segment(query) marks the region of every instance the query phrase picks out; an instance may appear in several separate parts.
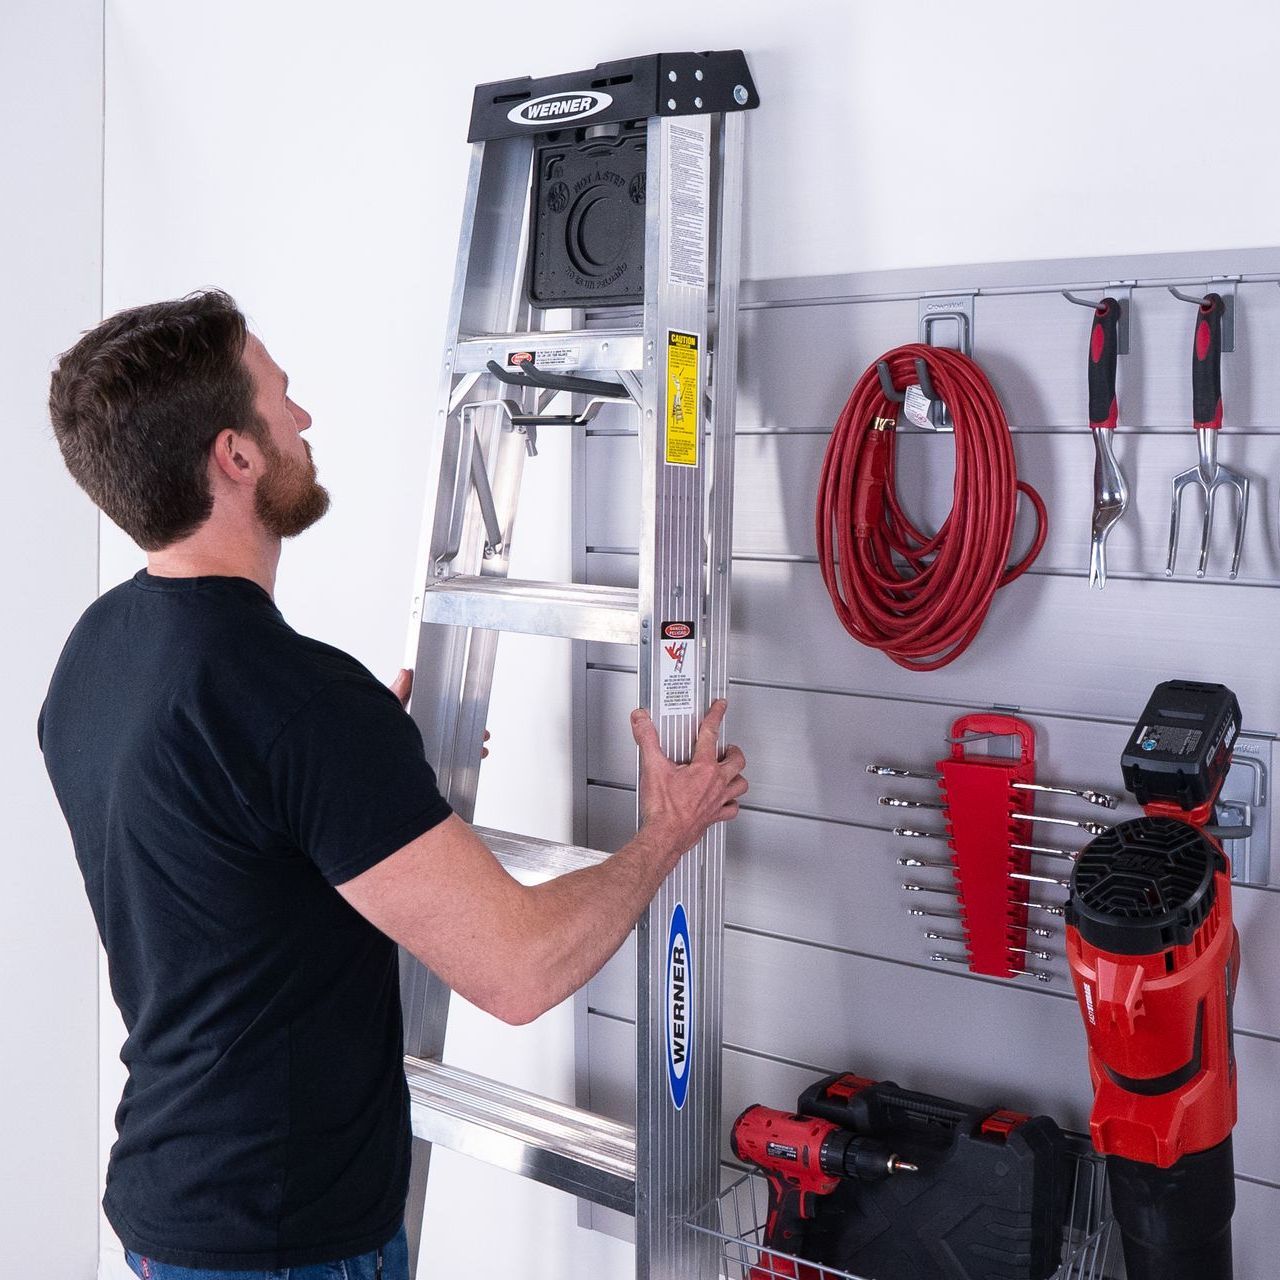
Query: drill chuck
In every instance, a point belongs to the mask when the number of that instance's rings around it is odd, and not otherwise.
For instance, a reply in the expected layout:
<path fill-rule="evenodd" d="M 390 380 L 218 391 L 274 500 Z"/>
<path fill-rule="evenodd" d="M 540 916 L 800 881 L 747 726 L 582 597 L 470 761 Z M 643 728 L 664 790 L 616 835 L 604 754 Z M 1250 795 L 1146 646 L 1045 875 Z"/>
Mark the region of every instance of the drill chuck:
<path fill-rule="evenodd" d="M 823 1169 L 834 1176 L 866 1182 L 874 1182 L 898 1173 L 919 1172 L 918 1167 L 904 1160 L 881 1143 L 834 1127 L 833 1131 L 823 1143 L 820 1158 Z"/>

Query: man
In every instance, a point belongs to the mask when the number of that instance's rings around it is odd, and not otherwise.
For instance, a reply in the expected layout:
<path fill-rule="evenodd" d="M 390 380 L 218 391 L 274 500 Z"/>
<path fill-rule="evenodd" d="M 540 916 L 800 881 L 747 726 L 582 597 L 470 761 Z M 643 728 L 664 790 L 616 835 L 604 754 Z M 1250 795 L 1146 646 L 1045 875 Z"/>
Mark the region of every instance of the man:
<path fill-rule="evenodd" d="M 526 1023 L 579 988 L 617 949 L 664 878 L 711 823 L 733 817 L 746 786 L 742 752 L 715 753 L 723 702 L 710 709 L 689 766 L 667 761 L 647 713 L 635 711 L 630 724 L 642 757 L 642 826 L 634 839 L 601 865 L 530 888 L 516 883 L 440 796 L 417 729 L 397 698 L 351 656 L 292 631 L 271 600 L 282 541 L 318 521 L 329 505 L 302 437 L 312 420 L 288 395 L 288 381 L 227 295 L 211 292 L 122 312 L 99 325 L 63 356 L 52 378 L 51 420 L 68 469 L 97 504 L 147 552 L 147 568 L 91 605 L 67 641 L 40 718 L 41 748 L 74 842 L 128 1034 L 121 1056 L 128 1069 L 103 1203 L 135 1273 L 150 1280 L 290 1279 L 408 1280 L 402 1220 L 410 1150 L 395 947 L 401 943 L 463 996 L 510 1023 Z"/>

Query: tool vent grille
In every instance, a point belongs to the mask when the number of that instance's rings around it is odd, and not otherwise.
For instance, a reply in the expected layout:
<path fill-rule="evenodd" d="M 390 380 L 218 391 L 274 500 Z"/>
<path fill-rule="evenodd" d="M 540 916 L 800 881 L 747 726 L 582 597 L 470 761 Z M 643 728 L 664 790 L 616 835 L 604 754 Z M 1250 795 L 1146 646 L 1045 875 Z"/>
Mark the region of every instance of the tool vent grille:
<path fill-rule="evenodd" d="M 1078 856 L 1072 876 L 1072 915 L 1080 920 L 1083 932 L 1090 933 L 1085 921 L 1105 927 L 1156 928 L 1164 932 L 1163 945 L 1186 944 L 1208 914 L 1214 902 L 1213 876 L 1221 855 L 1213 843 L 1198 829 L 1175 818 L 1144 817 L 1121 823 L 1094 839 Z"/>

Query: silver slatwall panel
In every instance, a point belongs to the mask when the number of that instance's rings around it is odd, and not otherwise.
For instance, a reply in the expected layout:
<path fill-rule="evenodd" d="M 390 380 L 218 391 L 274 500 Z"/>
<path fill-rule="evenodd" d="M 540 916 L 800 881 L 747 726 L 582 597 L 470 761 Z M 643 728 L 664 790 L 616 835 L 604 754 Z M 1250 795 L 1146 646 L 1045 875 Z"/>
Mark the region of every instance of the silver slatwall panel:
<path fill-rule="evenodd" d="M 741 435 L 734 546 L 737 558 L 791 556 L 814 560 L 813 512 L 793 496 L 815 493 L 828 432 L 793 431 Z M 1094 450 L 1086 427 L 1075 430 L 1021 431 L 1017 440 L 1019 474 L 1039 490 L 1051 507 L 1049 536 L 1034 571 L 1087 577 Z M 1116 527 L 1108 543 L 1108 575 L 1160 575 L 1164 566 L 1169 512 L 1167 498 L 1172 473 L 1188 465 L 1189 433 L 1166 429 L 1120 432 L 1115 445 L 1133 496 L 1132 510 Z M 908 511 L 918 521 L 935 523 L 945 515 L 950 499 L 952 448 L 949 440 L 912 433 L 900 439 L 898 455 L 903 476 L 909 476 Z M 639 476 L 636 439 L 625 435 L 591 435 L 585 451 L 587 486 L 597 492 Z M 1249 523 L 1239 585 L 1280 586 L 1280 545 L 1273 515 L 1261 503 Z M 1280 481 L 1280 436 L 1228 432 L 1222 440 L 1222 461 Z M 587 548 L 635 549 L 635 515 L 618 504 L 592 504 L 587 529 Z M 1020 508 L 1014 548 L 1026 547 L 1033 523 Z M 1226 583 L 1227 558 L 1213 558 L 1209 578 Z"/>
<path fill-rule="evenodd" d="M 1042 777 L 1119 789 L 1118 752 L 1153 683 L 1172 674 L 1225 681 L 1240 695 L 1252 747 L 1269 763 L 1280 722 L 1280 667 L 1275 654 L 1280 608 L 1276 504 L 1280 481 L 1280 288 L 1266 280 L 1240 286 L 1236 353 L 1224 356 L 1224 459 L 1258 479 L 1240 583 L 1162 579 L 1171 475 L 1193 461 L 1188 360 L 1194 311 L 1157 287 L 1134 292 L 1134 354 L 1120 359 L 1120 452 L 1135 504 L 1110 541 L 1112 580 L 1103 594 L 1086 588 L 1092 447 L 1086 433 L 1084 370 L 1090 315 L 1049 291 L 978 296 L 975 308 L 975 353 L 998 387 L 1015 433 L 1020 469 L 1050 503 L 1051 536 L 1033 574 L 999 594 L 982 635 L 964 658 L 931 676 L 906 672 L 848 639 L 834 619 L 813 557 L 812 506 L 825 438 L 857 375 L 889 346 L 916 338 L 916 299 L 886 295 L 992 286 L 1009 289 L 1171 276 L 1187 282 L 1231 273 L 1280 275 L 1280 250 L 1226 254 L 950 269 L 835 281 L 762 282 L 744 294 L 739 407 L 730 737 L 748 750 L 753 806 L 730 830 L 728 843 L 724 1129 L 749 1101 L 784 1106 L 821 1070 L 856 1069 L 914 1087 L 1047 1111 L 1082 1127 L 1090 1100 L 1083 1038 L 1060 959 L 1050 988 L 998 982 L 930 966 L 921 923 L 908 917 L 896 855 L 931 851 L 891 836 L 892 814 L 874 803 L 881 791 L 927 796 L 928 786 L 868 778 L 866 760 L 926 764 L 942 755 L 941 739 L 954 715 L 995 705 L 1018 706 L 1037 725 Z M 1241 1082 L 1236 1233 L 1239 1280 L 1264 1280 L 1280 1241 L 1280 982 L 1280 891 L 1237 887 L 1245 966 L 1237 1005 Z M 606 848 L 625 839 L 634 802 L 622 725 L 632 699 L 631 652 L 589 645 L 582 700 L 588 842 Z M 590 581 L 633 582 L 635 534 L 615 496 L 629 490 L 637 470 L 636 442 L 603 414 L 584 446 L 588 500 L 576 548 Z M 580 1101 L 610 1114 L 629 1115 L 633 1002 L 626 949 L 581 999 Z M 916 435 L 901 442 L 902 475 L 922 518 L 947 509 L 950 442 Z M 1271 843 L 1280 849 L 1280 805 L 1262 813 Z M 1039 812 L 1098 817 L 1079 806 L 1040 805 Z M 1224 522 L 1210 571 L 1224 566 Z"/>

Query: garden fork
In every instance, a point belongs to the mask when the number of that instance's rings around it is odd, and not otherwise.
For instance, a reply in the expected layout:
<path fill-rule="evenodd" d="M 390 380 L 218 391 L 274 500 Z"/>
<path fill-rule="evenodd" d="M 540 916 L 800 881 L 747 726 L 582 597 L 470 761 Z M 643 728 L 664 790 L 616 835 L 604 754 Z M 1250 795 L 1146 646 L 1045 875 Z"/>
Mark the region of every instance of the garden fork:
<path fill-rule="evenodd" d="M 1243 547 L 1248 507 L 1249 481 L 1245 475 L 1217 462 L 1218 433 L 1222 423 L 1221 371 L 1223 300 L 1217 293 L 1210 293 L 1200 302 L 1193 349 L 1193 416 L 1198 442 L 1199 456 L 1197 465 L 1176 475 L 1173 482 L 1170 534 L 1166 576 L 1173 576 L 1177 550 L 1182 501 L 1188 488 L 1197 487 L 1203 492 L 1204 506 L 1197 577 L 1203 578 L 1206 572 L 1216 495 L 1219 489 L 1226 487 L 1234 492 L 1235 536 L 1230 578 L 1237 577 Z"/>
<path fill-rule="evenodd" d="M 1096 306 L 1091 333 L 1088 378 L 1090 428 L 1095 450 L 1093 518 L 1092 516 L 1089 585 L 1102 589 L 1106 584 L 1106 539 L 1112 528 L 1127 512 L 1130 492 L 1115 455 L 1113 442 L 1119 411 L 1116 391 L 1119 324 L 1122 304 L 1114 297 L 1106 297 Z"/>

